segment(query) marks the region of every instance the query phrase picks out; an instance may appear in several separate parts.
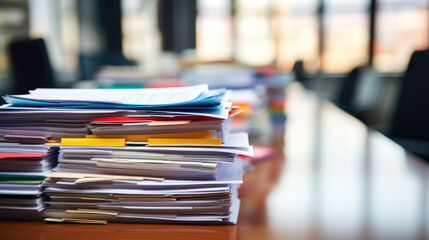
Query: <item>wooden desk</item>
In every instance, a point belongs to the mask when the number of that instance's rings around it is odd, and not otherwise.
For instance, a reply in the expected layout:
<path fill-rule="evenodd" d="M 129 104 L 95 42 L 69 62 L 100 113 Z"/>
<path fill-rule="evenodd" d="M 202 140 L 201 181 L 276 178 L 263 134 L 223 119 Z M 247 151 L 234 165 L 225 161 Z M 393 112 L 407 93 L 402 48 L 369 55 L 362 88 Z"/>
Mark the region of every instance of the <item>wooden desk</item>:
<path fill-rule="evenodd" d="M 42 222 L 0 222 L 0 239 L 208 239 L 386 239 L 428 239 L 428 179 L 429 169 L 427 163 L 406 153 L 403 149 L 379 133 L 367 129 L 363 124 L 340 110 L 333 105 L 305 92 L 297 84 L 288 89 L 287 116 L 284 139 L 282 134 L 273 136 L 273 144 L 277 150 L 277 156 L 272 160 L 257 164 L 252 172 L 245 175 L 243 186 L 239 189 L 242 202 L 238 224 L 231 226 L 198 226 L 131 224 L 88 225 L 66 224 L 49 224 Z"/>

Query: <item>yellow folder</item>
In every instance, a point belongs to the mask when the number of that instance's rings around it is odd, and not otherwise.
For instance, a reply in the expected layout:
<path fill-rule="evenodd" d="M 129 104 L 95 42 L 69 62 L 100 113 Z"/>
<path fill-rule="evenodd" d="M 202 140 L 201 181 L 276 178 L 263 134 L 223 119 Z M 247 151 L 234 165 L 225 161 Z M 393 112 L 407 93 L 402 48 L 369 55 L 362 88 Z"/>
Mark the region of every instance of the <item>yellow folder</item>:
<path fill-rule="evenodd" d="M 149 146 L 160 145 L 221 145 L 221 139 L 218 138 L 206 139 L 163 139 L 151 138 L 147 141 Z"/>
<path fill-rule="evenodd" d="M 86 135 L 86 138 L 125 138 L 127 142 L 128 141 L 133 142 L 147 142 L 151 138 L 155 138 L 159 139 L 163 138 L 176 139 L 174 138 L 187 139 L 208 139 L 215 136 L 215 132 L 213 131 L 202 131 L 200 132 L 193 132 L 175 133 L 155 134 L 133 135 Z"/>
<path fill-rule="evenodd" d="M 121 147 L 125 147 L 125 138 L 62 138 L 61 141 L 61 146 L 102 146 Z"/>

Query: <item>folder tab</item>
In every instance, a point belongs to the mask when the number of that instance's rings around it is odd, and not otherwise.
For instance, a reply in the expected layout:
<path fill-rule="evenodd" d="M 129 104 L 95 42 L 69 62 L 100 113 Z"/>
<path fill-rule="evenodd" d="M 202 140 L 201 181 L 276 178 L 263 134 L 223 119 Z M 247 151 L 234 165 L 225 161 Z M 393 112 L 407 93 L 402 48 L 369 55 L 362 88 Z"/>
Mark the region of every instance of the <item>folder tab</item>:
<path fill-rule="evenodd" d="M 215 131 L 201 131 L 199 132 L 193 132 L 175 133 L 155 134 L 133 135 L 86 135 L 86 138 L 125 138 L 127 142 L 128 141 L 135 142 L 148 142 L 149 138 L 156 138 L 160 139 L 164 138 L 175 139 L 208 139 L 216 135 Z"/>
<path fill-rule="evenodd" d="M 125 147 L 125 138 L 62 138 L 61 141 L 61 146 L 102 146 L 121 147 Z"/>
<path fill-rule="evenodd" d="M 120 213 L 119 212 L 103 210 L 93 209 L 70 209 L 65 211 L 67 212 L 65 213 L 77 213 L 92 214 L 109 215 L 116 216 Z"/>
<path fill-rule="evenodd" d="M 38 158 L 42 157 L 47 154 L 45 153 L 31 153 L 13 152 L 4 152 L 0 153 L 0 159 L 5 158 Z"/>
<path fill-rule="evenodd" d="M 77 180 L 82 179 L 95 179 L 122 180 L 132 180 L 141 181 L 145 180 L 162 181 L 164 180 L 164 178 L 154 177 L 137 176 L 119 175 L 100 174 L 82 173 L 60 172 L 50 172 L 52 173 L 46 175 L 46 177 L 50 178 L 54 178 L 77 179 Z"/>
<path fill-rule="evenodd" d="M 191 122 L 191 120 L 171 120 L 169 121 L 151 121 L 149 124 L 149 126 L 162 126 L 179 125 L 190 124 Z"/>
<path fill-rule="evenodd" d="M 148 144 L 149 146 L 162 145 L 222 145 L 221 140 L 220 138 L 206 139 L 160 139 L 152 138 L 148 140 Z"/>
<path fill-rule="evenodd" d="M 53 222 L 70 223 L 78 223 L 95 224 L 107 224 L 107 221 L 105 220 L 99 220 L 87 219 L 69 218 L 45 218 L 44 220 L 48 222 Z"/>

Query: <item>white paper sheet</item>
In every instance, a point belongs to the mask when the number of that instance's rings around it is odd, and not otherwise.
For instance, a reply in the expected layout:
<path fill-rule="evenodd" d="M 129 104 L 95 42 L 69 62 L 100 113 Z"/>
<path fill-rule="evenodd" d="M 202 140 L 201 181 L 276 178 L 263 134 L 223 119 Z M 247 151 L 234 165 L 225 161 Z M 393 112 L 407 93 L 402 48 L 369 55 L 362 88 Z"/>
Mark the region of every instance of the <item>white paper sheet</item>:
<path fill-rule="evenodd" d="M 171 104 L 191 101 L 197 99 L 202 94 L 208 91 L 208 85 L 206 84 L 192 86 L 172 88 L 142 89 L 45 89 L 41 88 L 31 91 L 30 94 L 14 95 L 18 97 L 30 100 L 49 101 L 56 100 L 60 102 L 93 102 L 116 103 L 125 104 L 150 105 Z"/>

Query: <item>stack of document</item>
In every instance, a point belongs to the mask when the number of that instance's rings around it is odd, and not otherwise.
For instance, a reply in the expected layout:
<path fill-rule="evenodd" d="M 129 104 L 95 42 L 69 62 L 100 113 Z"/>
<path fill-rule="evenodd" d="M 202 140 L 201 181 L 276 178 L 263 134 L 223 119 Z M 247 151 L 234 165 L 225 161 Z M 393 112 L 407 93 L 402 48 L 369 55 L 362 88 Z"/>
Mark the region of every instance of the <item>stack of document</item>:
<path fill-rule="evenodd" d="M 111 141 L 121 141 L 122 146 L 114 147 L 105 146 L 103 147 L 87 146 L 91 143 L 84 140 L 92 140 L 96 138 L 78 139 L 63 139 L 59 157 L 59 163 L 56 170 L 63 172 L 77 172 L 86 173 L 109 174 L 137 175 L 175 179 L 185 179 L 210 180 L 226 174 L 235 163 L 235 155 L 240 154 L 248 155 L 252 152 L 247 140 L 247 134 L 241 133 L 236 134 L 232 134 L 225 144 L 221 144 L 219 139 L 208 138 L 204 139 L 172 139 L 154 138 L 160 143 L 151 145 L 153 139 L 149 139 L 149 146 L 126 146 L 123 139 L 97 139 L 97 145 L 106 144 L 113 145 Z M 72 144 L 82 146 L 64 146 L 64 140 L 73 140 Z M 214 144 L 206 144 L 205 141 L 218 140 L 218 145 Z M 192 141 L 189 145 L 186 141 Z"/>
<path fill-rule="evenodd" d="M 0 142 L 12 142 L 24 144 L 41 144 L 51 140 L 59 140 L 65 137 L 84 137 L 90 134 L 99 135 L 126 135 L 162 133 L 180 133 L 202 131 L 209 131 L 224 142 L 229 130 L 229 123 L 228 118 L 238 113 L 238 111 L 230 111 L 232 103 L 225 101 L 229 96 L 228 92 L 224 90 L 209 91 L 207 85 L 198 85 L 190 87 L 155 89 L 37 89 L 28 94 L 20 95 L 8 95 L 3 97 L 8 104 L 1 106 L 0 111 Z"/>
<path fill-rule="evenodd" d="M 170 118 L 160 117 L 156 118 L 138 117 L 122 117 L 94 118 L 89 128 L 93 134 L 98 135 L 139 134 L 145 135 L 166 133 L 174 133 L 197 132 L 211 131 L 211 132 L 215 138 L 220 138 L 223 143 L 228 136 L 230 125 L 229 120 L 220 119 L 194 118 L 190 117 L 180 117 Z"/>
<path fill-rule="evenodd" d="M 49 174 L 52 168 L 56 165 L 58 148 L 39 145 L 34 146 L 30 145 L 24 145 L 18 146 L 11 144 L 0 144 L 0 219 L 35 220 L 39 220 L 43 219 L 42 213 L 45 208 L 44 197 L 42 190 L 42 184 L 45 175 Z"/>
<path fill-rule="evenodd" d="M 224 171 L 223 176 L 212 180 L 181 180 L 139 176 L 79 173 L 54 172 L 48 176 L 46 183 L 46 192 L 50 198 L 48 202 L 49 208 L 46 213 L 47 221 L 66 222 L 88 222 L 97 223 L 116 222 L 187 223 L 224 224 L 236 222 L 239 206 L 236 190 L 237 185 L 241 183 L 242 171 L 240 163 L 236 162 L 230 169 Z"/>
<path fill-rule="evenodd" d="M 227 224 L 236 223 L 239 206 L 236 189 L 242 180 L 242 166 L 236 155 L 252 155 L 253 151 L 246 133 L 229 134 L 229 119 L 240 112 L 228 102 L 229 90 L 209 90 L 207 84 L 187 87 L 156 89 L 37 89 L 25 95 L 10 95 L 3 98 L 9 103 L 1 108 L 0 113 L 16 119 L 22 114 L 35 114 L 38 121 L 47 120 L 50 113 L 55 119 L 54 123 L 65 122 L 85 125 L 84 131 L 69 134 L 72 127 L 63 125 L 61 130 L 44 136 L 45 145 L 60 146 L 58 165 L 47 177 L 44 184 L 48 207 L 45 213 L 46 221 L 63 222 L 100 223 L 115 222 L 141 222 Z M 21 135 L 15 132 L 6 132 L 1 140 L 9 144 L 19 144 L 43 131 L 40 129 L 32 130 L 24 128 Z M 4 127 L 0 126 L 0 131 L 13 129 L 14 125 Z M 9 135 L 18 135 L 17 139 L 11 139 Z"/>
<path fill-rule="evenodd" d="M 84 136 L 91 133 L 88 129 L 88 124 L 95 117 L 110 115 L 111 116 L 122 116 L 124 111 L 112 110 L 84 110 L 76 109 L 70 110 L 46 108 L 25 107 L 10 105 L 4 105 L 0 107 L 0 142 L 27 144 L 43 144 L 48 140 L 59 140 L 64 136 Z"/>

